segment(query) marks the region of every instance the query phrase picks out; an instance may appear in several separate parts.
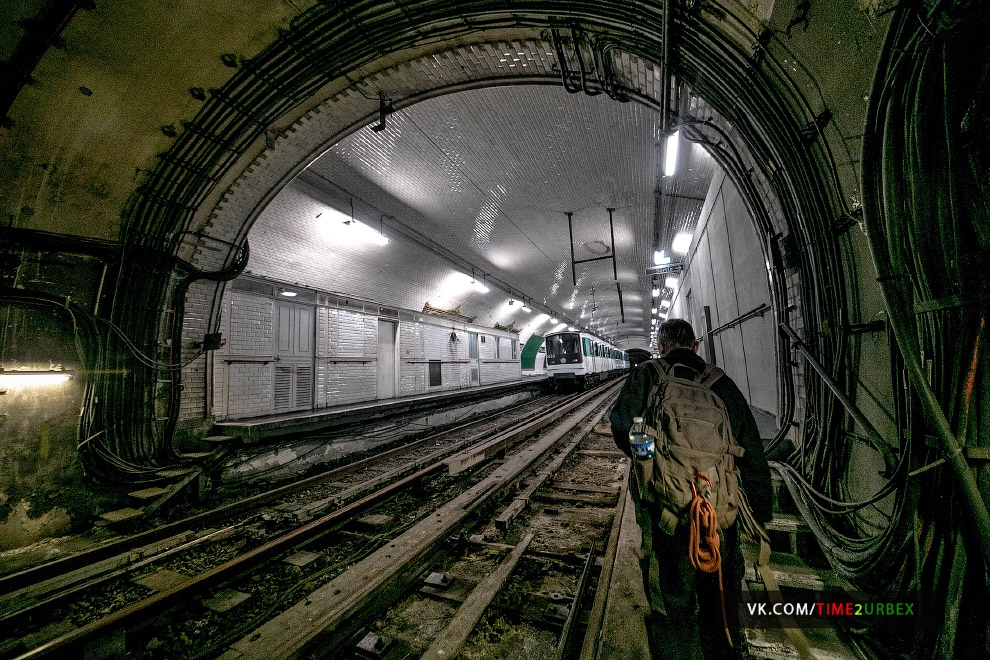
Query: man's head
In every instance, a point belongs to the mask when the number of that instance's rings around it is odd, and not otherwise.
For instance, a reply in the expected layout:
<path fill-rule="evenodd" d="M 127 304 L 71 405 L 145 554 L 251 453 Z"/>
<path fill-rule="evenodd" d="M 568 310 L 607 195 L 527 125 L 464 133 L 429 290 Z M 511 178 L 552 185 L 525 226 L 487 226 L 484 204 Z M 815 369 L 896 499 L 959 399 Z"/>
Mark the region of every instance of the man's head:
<path fill-rule="evenodd" d="M 692 327 L 688 322 L 682 319 L 669 319 L 660 325 L 658 331 L 658 344 L 661 354 L 666 354 L 676 348 L 685 348 L 697 352 L 699 344 Z"/>

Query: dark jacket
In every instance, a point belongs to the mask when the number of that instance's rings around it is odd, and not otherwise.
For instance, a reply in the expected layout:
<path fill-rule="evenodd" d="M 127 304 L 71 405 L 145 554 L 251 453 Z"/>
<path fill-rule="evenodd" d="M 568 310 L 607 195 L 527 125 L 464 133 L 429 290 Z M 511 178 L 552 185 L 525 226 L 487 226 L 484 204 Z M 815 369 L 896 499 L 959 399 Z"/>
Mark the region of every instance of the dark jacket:
<path fill-rule="evenodd" d="M 757 521 L 763 524 L 770 520 L 772 511 L 771 478 L 762 440 L 751 410 L 745 398 L 732 379 L 726 375 L 719 378 L 710 388 L 725 404 L 735 441 L 745 449 L 744 457 L 735 459 L 747 497 Z M 628 438 L 634 416 L 641 416 L 646 406 L 646 399 L 657 378 L 656 370 L 645 364 L 639 364 L 630 374 L 610 414 L 611 428 L 615 443 L 622 452 L 631 457 Z M 707 363 L 691 349 L 677 348 L 664 355 L 665 360 L 672 364 L 684 364 L 701 372 Z"/>

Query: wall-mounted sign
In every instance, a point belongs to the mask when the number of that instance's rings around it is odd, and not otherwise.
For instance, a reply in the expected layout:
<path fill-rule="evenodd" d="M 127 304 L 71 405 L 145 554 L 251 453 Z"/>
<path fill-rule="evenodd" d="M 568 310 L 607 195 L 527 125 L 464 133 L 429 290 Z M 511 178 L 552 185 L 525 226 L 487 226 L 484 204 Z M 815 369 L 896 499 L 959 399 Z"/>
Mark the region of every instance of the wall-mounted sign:
<path fill-rule="evenodd" d="M 679 272 L 683 270 L 683 264 L 669 264 L 671 265 L 653 266 L 646 268 L 646 275 L 658 275 Z"/>

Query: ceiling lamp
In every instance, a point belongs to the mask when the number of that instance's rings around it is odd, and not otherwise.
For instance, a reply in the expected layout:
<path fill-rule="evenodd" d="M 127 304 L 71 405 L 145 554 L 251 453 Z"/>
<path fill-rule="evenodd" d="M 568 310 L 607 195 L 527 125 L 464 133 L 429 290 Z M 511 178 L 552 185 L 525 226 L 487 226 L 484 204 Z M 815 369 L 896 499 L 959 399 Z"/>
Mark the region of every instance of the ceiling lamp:
<path fill-rule="evenodd" d="M 676 131 L 666 139 L 665 153 L 665 161 L 664 174 L 667 176 L 673 176 L 675 172 L 678 150 L 678 137 L 679 131 Z"/>
<path fill-rule="evenodd" d="M 654 287 L 652 290 L 652 296 L 655 297 L 659 297 L 660 293 L 660 291 L 659 287 Z"/>
<path fill-rule="evenodd" d="M 669 307 L 670 305 L 670 301 L 668 300 L 662 300 L 661 302 L 660 300 L 660 305 L 661 309 L 665 309 Z"/>
<path fill-rule="evenodd" d="M 71 379 L 71 374 L 65 372 L 49 371 L 31 371 L 11 370 L 13 371 L 0 370 L 0 387 L 9 387 L 32 386 L 51 385 L 60 384 Z"/>
<path fill-rule="evenodd" d="M 654 265 L 666 265 L 671 262 L 671 258 L 665 255 L 665 250 L 659 251 L 654 251 Z"/>
<path fill-rule="evenodd" d="M 555 324 L 560 322 L 556 316 L 553 317 L 551 317 L 550 322 Z"/>
<path fill-rule="evenodd" d="M 369 226 L 336 209 L 328 207 L 327 209 L 316 216 L 322 225 L 336 242 L 347 244 L 369 243 L 383 246 L 389 242 L 387 238 Z"/>
<path fill-rule="evenodd" d="M 675 276 L 670 276 L 665 279 L 665 287 L 672 290 L 676 290 L 679 279 Z"/>
<path fill-rule="evenodd" d="M 692 239 L 692 234 L 688 232 L 680 232 L 674 237 L 672 244 L 672 252 L 683 255 L 689 251 Z"/>
<path fill-rule="evenodd" d="M 476 280 L 473 272 L 469 283 L 471 288 L 478 292 L 483 293 L 488 293 L 489 289 L 486 285 Z"/>

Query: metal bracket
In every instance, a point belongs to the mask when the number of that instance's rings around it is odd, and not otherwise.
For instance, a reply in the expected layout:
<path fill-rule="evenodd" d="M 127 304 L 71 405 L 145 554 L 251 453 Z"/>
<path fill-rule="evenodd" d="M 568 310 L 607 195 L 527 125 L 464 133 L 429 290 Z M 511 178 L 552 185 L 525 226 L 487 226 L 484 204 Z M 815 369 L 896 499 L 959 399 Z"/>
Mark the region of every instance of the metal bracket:
<path fill-rule="evenodd" d="M 379 123 L 371 127 L 373 131 L 380 132 L 386 129 L 386 117 L 393 112 L 392 101 L 384 96 L 383 92 L 379 91 Z"/>

